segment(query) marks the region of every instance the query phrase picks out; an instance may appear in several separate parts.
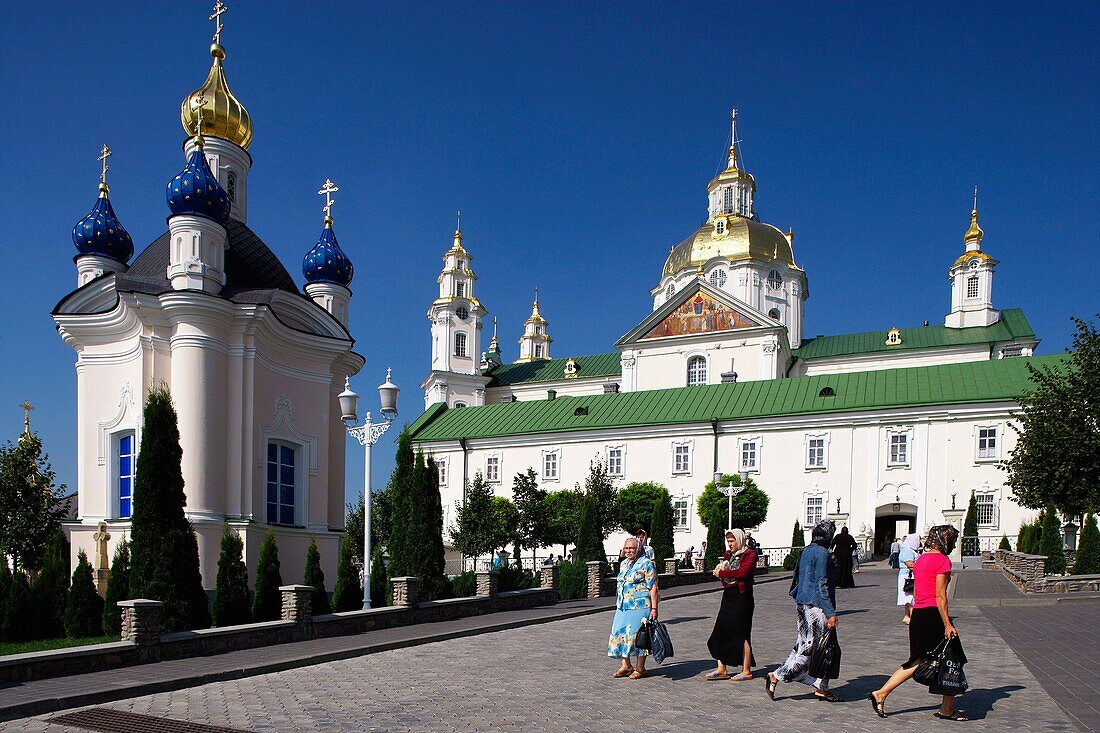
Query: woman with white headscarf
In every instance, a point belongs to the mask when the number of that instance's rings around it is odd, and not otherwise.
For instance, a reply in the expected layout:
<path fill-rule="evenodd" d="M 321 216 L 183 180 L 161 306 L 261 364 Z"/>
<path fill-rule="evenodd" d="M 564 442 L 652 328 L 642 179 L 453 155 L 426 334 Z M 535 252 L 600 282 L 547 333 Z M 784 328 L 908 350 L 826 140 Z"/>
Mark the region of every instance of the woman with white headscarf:
<path fill-rule="evenodd" d="M 912 533 L 905 536 L 901 543 L 899 551 L 899 564 L 897 605 L 905 607 L 902 623 L 909 625 L 911 619 L 913 599 L 913 591 L 905 592 L 905 586 L 906 580 L 913 577 L 912 570 L 920 552 L 920 541 L 919 534 Z"/>
<path fill-rule="evenodd" d="M 731 678 L 726 666 L 741 666 L 741 671 L 733 676 L 734 681 L 744 681 L 752 679 L 752 668 L 755 663 L 751 647 L 751 635 L 754 610 L 753 583 L 758 553 L 747 545 L 747 535 L 742 529 L 732 529 L 725 533 L 728 549 L 713 574 L 723 582 L 724 588 L 721 606 L 708 642 L 708 648 L 712 657 L 718 661 L 716 670 L 705 675 L 707 680 L 722 680 Z"/>

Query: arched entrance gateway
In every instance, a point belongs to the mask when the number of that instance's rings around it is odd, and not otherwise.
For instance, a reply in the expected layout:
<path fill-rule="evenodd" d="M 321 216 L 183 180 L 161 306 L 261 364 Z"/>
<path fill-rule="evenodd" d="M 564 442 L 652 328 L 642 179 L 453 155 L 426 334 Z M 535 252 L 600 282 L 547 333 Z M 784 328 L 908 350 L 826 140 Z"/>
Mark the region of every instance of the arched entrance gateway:
<path fill-rule="evenodd" d="M 917 523 L 917 505 L 898 501 L 879 505 L 875 511 L 874 553 L 876 557 L 888 557 L 890 546 L 894 539 L 916 531 Z"/>

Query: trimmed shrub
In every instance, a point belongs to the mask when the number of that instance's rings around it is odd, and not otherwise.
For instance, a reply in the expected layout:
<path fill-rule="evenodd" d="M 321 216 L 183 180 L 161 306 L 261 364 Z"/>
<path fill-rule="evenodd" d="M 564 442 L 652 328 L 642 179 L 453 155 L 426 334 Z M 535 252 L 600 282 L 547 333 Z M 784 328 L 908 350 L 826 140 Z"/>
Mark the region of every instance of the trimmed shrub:
<path fill-rule="evenodd" d="M 724 529 L 721 523 L 717 522 L 713 522 L 708 526 L 707 539 L 707 548 L 704 558 L 704 568 L 706 572 L 712 572 L 720 560 L 725 551 L 725 546 Z"/>
<path fill-rule="evenodd" d="M 581 509 L 575 558 L 582 564 L 591 561 L 599 561 L 605 563 L 607 559 L 603 541 L 603 537 L 599 526 L 597 497 L 592 492 L 586 493 L 584 502 Z"/>
<path fill-rule="evenodd" d="M 213 621 L 216 626 L 223 627 L 249 623 L 251 617 L 247 567 L 243 559 L 243 542 L 237 533 L 226 524 L 223 531 L 216 583 L 216 593 L 213 605 Z"/>
<path fill-rule="evenodd" d="M 336 612 L 361 610 L 363 606 L 363 590 L 359 579 L 358 570 L 355 564 L 355 540 L 345 533 L 340 545 L 340 552 L 337 571 L 337 576 L 331 605 Z"/>
<path fill-rule="evenodd" d="M 78 563 L 72 577 L 72 582 L 69 589 L 64 617 L 65 636 L 76 639 L 100 636 L 104 633 L 102 629 L 103 603 L 95 588 L 92 571 L 85 552 L 81 550 L 78 556 Z"/>
<path fill-rule="evenodd" d="M 1073 575 L 1083 575 L 1100 574 L 1100 531 L 1097 524 L 1097 516 L 1093 513 L 1089 513 L 1082 528 L 1073 569 Z"/>
<path fill-rule="evenodd" d="M 658 573 L 664 572 L 664 561 L 675 556 L 672 500 L 667 490 L 662 490 L 660 494 L 654 503 L 650 523 L 650 544 L 654 553 L 654 561 Z"/>
<path fill-rule="evenodd" d="M 587 567 L 583 561 L 575 560 L 576 561 L 561 563 L 559 573 L 559 599 L 564 600 L 577 599 L 587 597 Z"/>
<path fill-rule="evenodd" d="M 979 554 L 977 515 L 976 494 L 972 491 L 964 521 L 961 554 L 964 556 L 975 556 Z"/>
<path fill-rule="evenodd" d="M 281 594 L 278 588 L 283 584 L 281 576 L 277 544 L 274 534 L 269 531 L 260 545 L 252 609 L 252 621 L 257 622 L 277 620 L 281 618 Z"/>
<path fill-rule="evenodd" d="M 121 631 L 121 610 L 117 603 L 129 599 L 130 569 L 129 543 L 124 539 L 116 547 L 112 560 L 110 573 L 105 591 L 102 621 L 102 627 L 104 635 L 119 635 Z"/>
<path fill-rule="evenodd" d="M 1065 572 L 1066 564 L 1063 549 L 1064 545 L 1058 513 L 1052 505 L 1045 512 L 1042 524 L 1039 554 L 1046 556 L 1045 573 L 1050 574 L 1061 574 Z"/>
<path fill-rule="evenodd" d="M 373 608 L 386 607 L 388 603 L 389 574 L 385 564 L 380 546 L 375 546 L 372 553 L 371 572 L 371 603 Z M 451 596 L 452 590 L 449 582 L 446 587 L 446 597 Z"/>
<path fill-rule="evenodd" d="M 507 591 L 522 590 L 539 586 L 539 580 L 533 572 L 525 570 L 512 566 L 500 568 L 500 573 L 498 591 L 502 592 Z"/>
<path fill-rule="evenodd" d="M 792 551 L 784 558 L 783 565 L 784 570 L 794 570 L 799 560 L 805 545 L 804 533 L 801 527 L 800 522 L 796 519 L 793 530 L 791 543 Z"/>
<path fill-rule="evenodd" d="M 0 638 L 8 642 L 24 642 L 32 640 L 33 636 L 32 620 L 33 616 L 32 599 L 27 577 L 21 570 L 17 570 L 13 575 L 5 605 L 3 625 L 0 629 Z"/>
<path fill-rule="evenodd" d="M 315 540 L 312 538 L 307 552 L 303 583 L 314 588 L 312 596 L 311 613 L 315 615 L 328 614 L 332 612 L 326 588 L 324 575 L 320 565 L 320 559 Z"/>
<path fill-rule="evenodd" d="M 452 597 L 457 598 L 462 598 L 471 597 L 476 595 L 476 573 L 473 571 L 464 571 L 451 578 L 451 587 Z"/>
<path fill-rule="evenodd" d="M 1006 550 L 1011 551 L 1011 544 L 1007 537 L 1007 534 L 1003 534 L 1000 542 L 998 548 L 1000 550 Z"/>
<path fill-rule="evenodd" d="M 69 586 L 68 559 L 68 543 L 60 529 L 51 535 L 48 547 L 44 556 L 42 570 L 34 581 L 31 587 L 32 619 L 32 638 L 37 639 L 61 638 L 65 635 L 64 618 Z"/>

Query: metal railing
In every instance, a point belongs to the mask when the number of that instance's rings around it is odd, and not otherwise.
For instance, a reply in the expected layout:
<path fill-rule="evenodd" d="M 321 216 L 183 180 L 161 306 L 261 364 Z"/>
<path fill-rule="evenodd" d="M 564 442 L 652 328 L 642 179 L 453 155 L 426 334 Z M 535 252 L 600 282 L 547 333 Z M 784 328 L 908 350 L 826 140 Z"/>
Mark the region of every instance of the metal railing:
<path fill-rule="evenodd" d="M 997 550 L 1002 540 L 1002 536 L 967 536 L 960 539 L 961 552 L 965 556 L 974 556 L 989 552 L 993 552 Z M 1007 536 L 1012 549 L 1016 549 L 1018 537 L 1015 534 Z"/>

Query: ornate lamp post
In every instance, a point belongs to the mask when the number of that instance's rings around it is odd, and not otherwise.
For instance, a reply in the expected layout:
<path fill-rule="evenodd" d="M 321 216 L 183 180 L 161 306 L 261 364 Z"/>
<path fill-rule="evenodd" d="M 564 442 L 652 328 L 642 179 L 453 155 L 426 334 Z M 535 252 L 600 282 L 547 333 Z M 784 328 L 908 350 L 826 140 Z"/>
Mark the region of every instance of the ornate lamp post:
<path fill-rule="evenodd" d="M 748 476 L 748 470 L 741 470 L 739 474 L 741 481 L 741 486 L 721 486 L 723 475 L 721 471 L 714 472 L 713 477 L 714 484 L 721 492 L 727 496 L 728 504 L 728 518 L 727 529 L 732 529 L 732 511 L 733 501 L 736 496 L 743 492 L 746 487 Z"/>
<path fill-rule="evenodd" d="M 397 414 L 397 401 L 399 389 L 391 380 L 391 369 L 387 368 L 386 382 L 378 387 L 383 422 L 373 423 L 370 412 L 365 413 L 363 424 L 358 425 L 358 407 L 359 395 L 350 389 L 349 379 L 345 378 L 345 390 L 338 395 L 343 421 L 350 436 L 358 441 L 365 448 L 364 505 L 364 588 L 363 610 L 371 609 L 370 589 L 371 585 L 370 565 L 372 556 L 371 541 L 371 453 L 372 447 L 390 427 Z"/>

